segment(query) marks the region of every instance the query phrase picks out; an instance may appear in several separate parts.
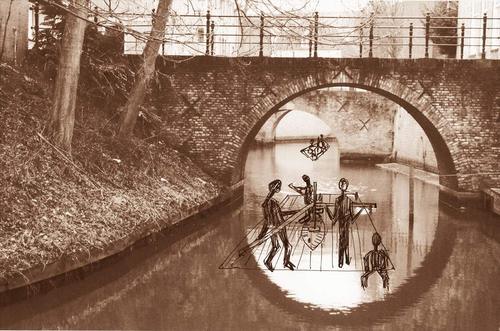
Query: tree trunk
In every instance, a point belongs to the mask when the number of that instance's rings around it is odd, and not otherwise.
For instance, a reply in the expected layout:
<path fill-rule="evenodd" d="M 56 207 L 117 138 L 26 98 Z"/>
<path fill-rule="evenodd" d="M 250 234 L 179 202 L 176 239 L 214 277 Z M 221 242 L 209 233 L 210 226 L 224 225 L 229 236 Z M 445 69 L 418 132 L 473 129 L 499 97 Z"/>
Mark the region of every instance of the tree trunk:
<path fill-rule="evenodd" d="M 172 0 L 160 0 L 153 20 L 151 33 L 143 52 L 143 62 L 136 75 L 135 82 L 130 93 L 126 104 L 123 108 L 123 115 L 119 131 L 119 137 L 123 139 L 129 139 L 133 132 L 139 112 L 139 107 L 143 102 L 151 80 L 155 71 L 156 58 L 163 40 L 168 16 L 168 13 Z"/>
<path fill-rule="evenodd" d="M 50 115 L 49 129 L 54 142 L 57 146 L 70 153 L 73 133 L 78 83 L 80 68 L 80 60 L 84 38 L 86 25 L 86 21 L 75 16 L 87 17 L 88 0 L 71 0 L 70 9 L 75 15 L 67 13 L 65 17 L 65 26 L 61 46 L 61 50 L 55 87 L 52 111 Z"/>

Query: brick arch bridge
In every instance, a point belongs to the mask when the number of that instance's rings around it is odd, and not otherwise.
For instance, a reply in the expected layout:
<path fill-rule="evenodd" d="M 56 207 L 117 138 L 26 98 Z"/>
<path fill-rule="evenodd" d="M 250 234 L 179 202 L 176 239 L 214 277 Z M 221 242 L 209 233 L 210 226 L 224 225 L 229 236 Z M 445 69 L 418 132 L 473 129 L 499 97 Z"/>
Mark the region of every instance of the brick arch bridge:
<path fill-rule="evenodd" d="M 246 156 L 251 142 L 266 120 L 286 103 L 300 95 L 319 88 L 341 86 L 356 87 L 377 93 L 395 102 L 407 110 L 423 128 L 430 140 L 437 158 L 441 184 L 454 192 L 477 192 L 483 187 L 500 187 L 498 171 L 499 156 L 500 62 L 492 60 L 454 60 L 420 59 L 413 60 L 383 59 L 234 58 L 194 57 L 189 59 L 160 58 L 156 65 L 159 73 L 152 100 L 164 122 L 164 133 L 170 137 L 209 173 L 217 177 L 227 184 L 234 184 L 243 179 Z M 471 176 L 471 172 L 482 175 Z"/>

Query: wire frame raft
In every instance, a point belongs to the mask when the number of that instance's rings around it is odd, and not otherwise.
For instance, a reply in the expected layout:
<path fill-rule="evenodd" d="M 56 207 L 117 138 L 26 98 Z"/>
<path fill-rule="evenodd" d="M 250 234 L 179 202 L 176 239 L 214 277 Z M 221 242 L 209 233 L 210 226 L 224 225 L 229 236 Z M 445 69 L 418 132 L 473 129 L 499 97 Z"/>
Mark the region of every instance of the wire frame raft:
<path fill-rule="evenodd" d="M 302 271 L 331 272 L 363 272 L 363 256 L 372 249 L 371 242 L 367 242 L 361 239 L 360 232 L 356 221 L 350 229 L 350 249 L 351 261 L 349 265 L 345 264 L 342 268 L 338 268 L 338 240 L 339 232 L 323 211 L 319 213 L 321 221 L 325 223 L 325 235 L 323 241 L 313 250 L 303 239 L 302 231 L 304 224 L 300 223 L 302 216 L 296 214 L 295 220 L 286 226 L 288 238 L 292 246 L 291 261 L 296 267 L 293 272 Z M 243 254 L 239 253 L 257 238 L 264 221 L 262 220 L 247 229 L 246 234 L 218 268 L 223 269 L 230 269 L 267 270 L 264 261 L 271 248 L 271 240 L 268 239 L 248 250 Z M 296 210 L 302 207 L 303 203 L 302 196 L 298 195 L 288 195 L 279 203 L 283 211 Z M 275 271 L 291 271 L 283 266 L 284 248 L 280 242 L 280 248 L 272 262 Z M 325 206 L 333 206 L 338 194 L 318 194 L 318 201 Z M 376 233 L 375 225 L 370 218 L 371 223 Z M 305 215 L 306 210 L 301 212 Z"/>

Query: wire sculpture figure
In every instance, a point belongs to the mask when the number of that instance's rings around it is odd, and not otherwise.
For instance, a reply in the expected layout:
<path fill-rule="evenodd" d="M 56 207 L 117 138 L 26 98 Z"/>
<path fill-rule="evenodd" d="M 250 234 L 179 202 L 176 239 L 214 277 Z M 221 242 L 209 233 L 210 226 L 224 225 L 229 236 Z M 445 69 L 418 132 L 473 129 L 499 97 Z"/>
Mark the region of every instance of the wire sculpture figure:
<path fill-rule="evenodd" d="M 304 223 L 301 230 L 300 235 L 302 239 L 311 251 L 315 250 L 325 240 L 326 232 L 326 227 L 322 216 L 325 208 L 318 204 L 322 202 L 322 196 L 317 194 L 317 183 L 314 181 L 312 189 L 312 207 L 307 212 L 307 216 L 308 222 Z"/>
<path fill-rule="evenodd" d="M 350 228 L 361 214 L 365 207 L 370 207 L 374 204 L 369 203 L 365 204 L 360 202 L 357 192 L 354 194 L 356 202 L 354 201 L 348 196 L 347 191 L 349 184 L 348 180 L 344 178 L 341 178 L 338 184 L 341 194 L 335 199 L 333 216 L 328 208 L 327 211 L 332 221 L 332 227 L 339 223 L 338 238 L 338 267 L 342 269 L 344 262 L 344 258 L 346 264 L 349 265 L 351 260 L 349 249 L 349 242 Z M 354 206 L 363 207 L 356 213 L 354 213 Z"/>
<path fill-rule="evenodd" d="M 292 182 L 287 186 L 296 192 L 303 196 L 304 204 L 304 205 L 308 205 L 312 203 L 313 201 L 313 186 L 311 183 L 310 178 L 308 175 L 304 174 L 302 177 L 303 181 L 305 182 L 305 186 L 294 186 Z M 305 223 L 311 220 L 312 218 L 312 210 L 308 210 L 305 217 L 298 222 L 301 223 Z"/>
<path fill-rule="evenodd" d="M 307 147 L 300 150 L 301 153 L 313 161 L 317 160 L 330 148 L 329 144 L 325 141 L 324 136 L 321 134 L 316 140 L 312 139 L 310 141 L 310 145 Z"/>
<path fill-rule="evenodd" d="M 361 277 L 361 285 L 364 290 L 368 285 L 368 280 L 369 276 L 376 272 L 379 274 L 382 279 L 383 283 L 383 288 L 389 288 L 389 279 L 388 270 L 395 269 L 391 262 L 388 253 L 386 249 L 380 249 L 378 248 L 382 241 L 381 235 L 375 232 L 372 237 L 372 242 L 374 249 L 369 251 L 363 258 L 364 266 L 364 271 L 365 271 Z M 389 263 L 393 267 L 389 269 Z"/>
<path fill-rule="evenodd" d="M 269 183 L 268 187 L 269 192 L 262 204 L 264 219 L 263 225 L 257 239 L 253 242 L 257 242 L 265 237 L 270 227 L 278 227 L 284 223 L 284 214 L 281 209 L 280 205 L 277 200 L 273 198 L 273 195 L 281 190 L 281 180 L 277 179 Z M 281 247 L 280 248 L 278 237 L 280 238 L 285 250 L 283 266 L 291 270 L 295 270 L 295 265 L 290 260 L 292 250 L 292 246 L 289 241 L 287 236 L 286 227 L 282 227 L 277 233 L 273 233 L 270 238 L 272 247 L 267 256 L 264 262 L 265 266 L 271 271 L 274 271 L 272 260 Z M 245 251 L 240 251 L 240 255 L 245 254 Z"/>

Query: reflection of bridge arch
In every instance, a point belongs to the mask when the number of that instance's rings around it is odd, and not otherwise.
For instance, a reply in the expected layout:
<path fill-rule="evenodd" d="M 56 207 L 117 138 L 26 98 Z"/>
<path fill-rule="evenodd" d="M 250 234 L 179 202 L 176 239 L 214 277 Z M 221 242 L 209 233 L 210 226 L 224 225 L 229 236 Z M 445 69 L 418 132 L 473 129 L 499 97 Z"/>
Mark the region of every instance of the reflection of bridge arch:
<path fill-rule="evenodd" d="M 424 258 L 420 267 L 415 270 L 414 275 L 393 292 L 385 296 L 384 300 L 365 303 L 351 309 L 347 312 L 327 310 L 319 308 L 306 308 L 304 303 L 296 301 L 291 298 L 265 275 L 264 271 L 243 269 L 253 284 L 254 288 L 258 289 L 265 298 L 282 310 L 297 316 L 303 316 L 305 320 L 313 321 L 319 325 L 346 326 L 365 326 L 390 319 L 416 303 L 422 295 L 430 289 L 440 277 L 452 253 L 456 237 L 456 227 L 445 219 L 441 219 L 437 225 L 434 240 L 428 253 Z M 441 213 L 440 218 L 443 218 Z"/>

